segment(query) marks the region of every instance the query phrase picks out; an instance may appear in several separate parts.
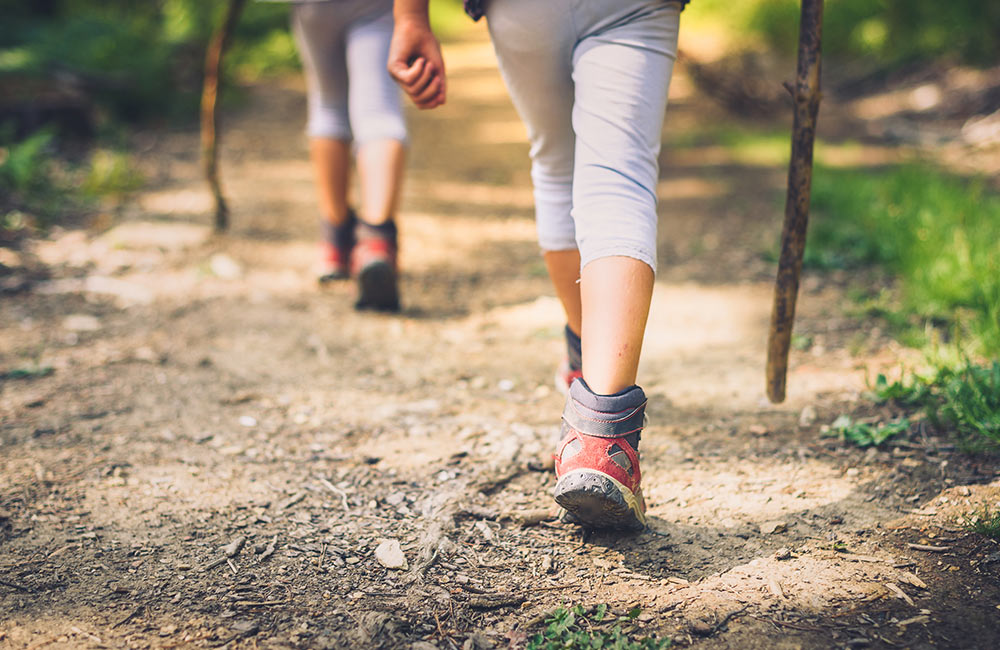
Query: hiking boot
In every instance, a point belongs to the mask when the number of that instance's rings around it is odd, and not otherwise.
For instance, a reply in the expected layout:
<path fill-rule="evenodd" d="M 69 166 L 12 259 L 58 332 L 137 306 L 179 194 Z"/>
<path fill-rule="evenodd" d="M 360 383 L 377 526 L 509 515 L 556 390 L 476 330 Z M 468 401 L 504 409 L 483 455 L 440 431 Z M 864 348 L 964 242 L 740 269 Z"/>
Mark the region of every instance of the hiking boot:
<path fill-rule="evenodd" d="M 582 378 L 582 343 L 580 338 L 567 324 L 564 328 L 564 335 L 566 342 L 567 355 L 557 369 L 555 377 L 555 383 L 557 391 L 564 395 L 568 394 L 569 388 L 575 379 Z"/>
<path fill-rule="evenodd" d="M 356 240 L 355 231 L 357 223 L 357 218 L 355 213 L 352 209 L 348 209 L 346 220 L 340 224 L 333 224 L 324 220 L 321 224 L 323 231 L 323 239 L 321 243 L 321 251 L 320 272 L 318 278 L 319 284 L 325 284 L 332 281 L 350 278 L 351 259 Z"/>
<path fill-rule="evenodd" d="M 358 278 L 359 296 L 354 308 L 360 310 L 370 309 L 375 311 L 396 312 L 400 309 L 397 272 L 397 237 L 395 224 L 391 221 L 375 226 L 360 221 L 357 228 L 357 242 L 354 248 L 352 259 L 352 266 Z"/>
<path fill-rule="evenodd" d="M 645 526 L 645 505 L 640 486 L 641 477 L 637 447 L 644 423 L 646 398 L 641 388 L 634 386 L 612 396 L 597 395 L 590 391 L 583 379 L 577 379 L 571 384 L 562 418 L 562 437 L 554 457 L 557 482 L 554 492 L 555 501 L 566 511 L 564 520 L 594 528 L 608 528 L 624 530 L 642 530 Z"/>

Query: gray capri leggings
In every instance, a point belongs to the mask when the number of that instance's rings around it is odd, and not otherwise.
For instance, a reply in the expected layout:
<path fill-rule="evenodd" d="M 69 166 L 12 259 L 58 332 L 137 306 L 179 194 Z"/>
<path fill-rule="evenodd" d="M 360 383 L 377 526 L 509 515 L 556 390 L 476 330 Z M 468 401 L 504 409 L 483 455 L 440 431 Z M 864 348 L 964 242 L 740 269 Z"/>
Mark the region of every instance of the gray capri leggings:
<path fill-rule="evenodd" d="M 292 25 L 305 73 L 308 97 L 308 121 L 306 131 L 309 136 L 363 142 L 384 139 L 407 141 L 407 133 L 398 88 L 387 72 L 386 65 L 393 28 L 392 0 L 334 0 L 323 2 L 300 2 L 293 5 Z"/>
<path fill-rule="evenodd" d="M 680 4 L 674 0 L 493 0 L 487 4 L 487 19 L 503 78 L 528 131 L 540 248 L 549 251 L 580 249 L 582 266 L 599 257 L 628 256 L 645 262 L 656 271 L 656 253 L 658 157 L 667 93 L 677 50 Z"/>

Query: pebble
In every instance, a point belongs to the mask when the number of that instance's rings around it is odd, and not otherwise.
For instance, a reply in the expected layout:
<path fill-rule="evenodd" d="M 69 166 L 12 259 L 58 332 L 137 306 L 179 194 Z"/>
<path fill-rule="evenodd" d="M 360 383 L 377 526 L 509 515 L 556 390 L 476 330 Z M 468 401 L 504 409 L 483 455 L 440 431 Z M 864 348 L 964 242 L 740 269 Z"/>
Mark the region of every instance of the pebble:
<path fill-rule="evenodd" d="M 408 563 L 398 540 L 390 539 L 383 539 L 375 549 L 375 558 L 385 568 L 389 569 L 408 570 Z M 350 562 L 350 557 L 347 561 Z"/>
<path fill-rule="evenodd" d="M 817 419 L 817 413 L 815 408 L 811 405 L 807 405 L 801 411 L 798 422 L 799 426 L 804 428 L 813 425 Z"/>
<path fill-rule="evenodd" d="M 785 522 L 778 520 L 772 520 L 760 524 L 760 533 L 763 535 L 767 535 L 781 533 L 787 531 L 787 525 Z"/>
<path fill-rule="evenodd" d="M 504 392 L 509 392 L 513 390 L 515 386 L 514 380 L 507 379 L 503 379 L 498 382 L 498 389 Z"/>
<path fill-rule="evenodd" d="M 775 559 L 780 560 L 786 560 L 792 557 L 791 551 L 787 548 L 780 548 L 775 554 Z"/>
<path fill-rule="evenodd" d="M 240 277 L 243 272 L 242 266 L 230 256 L 220 253 L 211 257 L 209 261 L 209 267 L 212 273 L 218 277 L 225 279 L 235 279 Z"/>
<path fill-rule="evenodd" d="M 248 415 L 244 415 L 239 417 L 239 424 L 244 427 L 251 428 L 257 426 L 258 422 L 254 417 Z"/>
<path fill-rule="evenodd" d="M 85 314 L 71 314 L 64 319 L 62 325 L 64 329 L 74 332 L 91 331 L 96 331 L 102 328 L 100 322 L 96 317 Z"/>

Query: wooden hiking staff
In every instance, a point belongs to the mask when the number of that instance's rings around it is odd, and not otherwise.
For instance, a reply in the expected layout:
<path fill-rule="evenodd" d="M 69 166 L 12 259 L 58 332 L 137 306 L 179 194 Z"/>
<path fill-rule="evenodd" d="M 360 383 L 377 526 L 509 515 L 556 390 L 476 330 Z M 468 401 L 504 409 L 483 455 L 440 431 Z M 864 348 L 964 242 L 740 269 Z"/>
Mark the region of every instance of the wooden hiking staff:
<path fill-rule="evenodd" d="M 785 399 L 788 358 L 807 231 L 812 173 L 813 150 L 818 110 L 821 98 L 820 86 L 821 68 L 821 43 L 823 0 L 802 0 L 798 51 L 796 85 L 784 84 L 794 99 L 794 115 L 791 154 L 781 246 L 768 341 L 768 355 L 766 369 L 767 395 L 772 403 L 780 403 Z"/>
<path fill-rule="evenodd" d="M 202 96 L 201 101 L 201 155 L 203 171 L 213 195 L 215 206 L 214 227 L 216 232 L 225 231 L 229 226 L 228 210 L 219 180 L 217 147 L 218 143 L 218 120 L 217 103 L 220 83 L 222 59 L 240 15 L 247 0 L 229 0 L 223 19 L 212 35 L 206 54 Z"/>

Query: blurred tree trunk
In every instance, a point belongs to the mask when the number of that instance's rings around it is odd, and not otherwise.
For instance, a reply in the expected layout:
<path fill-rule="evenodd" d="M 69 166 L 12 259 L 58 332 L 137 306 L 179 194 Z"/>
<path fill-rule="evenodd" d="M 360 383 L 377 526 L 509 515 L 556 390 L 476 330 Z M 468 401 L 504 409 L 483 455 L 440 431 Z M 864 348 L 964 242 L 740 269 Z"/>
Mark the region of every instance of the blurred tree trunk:
<path fill-rule="evenodd" d="M 201 151 L 203 170 L 212 192 L 215 204 L 215 212 L 214 225 L 217 232 L 225 231 L 229 224 L 228 209 L 221 188 L 218 170 L 218 114 L 217 107 L 223 57 L 237 22 L 247 0 L 229 0 L 223 19 L 212 35 L 206 54 L 204 80 L 201 105 Z"/>

